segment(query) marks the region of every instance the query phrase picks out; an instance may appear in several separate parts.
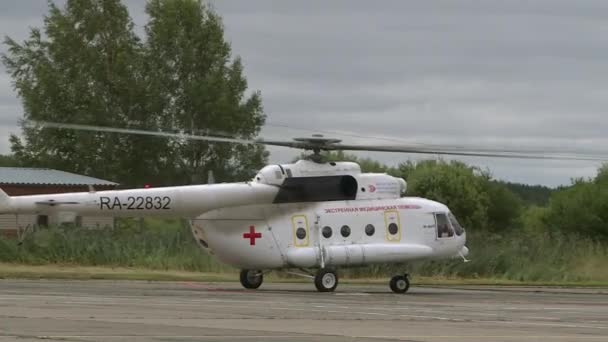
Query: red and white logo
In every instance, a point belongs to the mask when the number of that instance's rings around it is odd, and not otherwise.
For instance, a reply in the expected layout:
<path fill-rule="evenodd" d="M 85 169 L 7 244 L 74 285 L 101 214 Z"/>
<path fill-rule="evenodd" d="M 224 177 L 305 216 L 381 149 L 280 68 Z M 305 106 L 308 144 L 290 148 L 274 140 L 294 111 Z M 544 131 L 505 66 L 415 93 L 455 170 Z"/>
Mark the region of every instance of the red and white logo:
<path fill-rule="evenodd" d="M 374 185 L 370 184 L 368 187 L 368 191 L 370 192 L 374 192 L 376 191 L 376 187 Z"/>

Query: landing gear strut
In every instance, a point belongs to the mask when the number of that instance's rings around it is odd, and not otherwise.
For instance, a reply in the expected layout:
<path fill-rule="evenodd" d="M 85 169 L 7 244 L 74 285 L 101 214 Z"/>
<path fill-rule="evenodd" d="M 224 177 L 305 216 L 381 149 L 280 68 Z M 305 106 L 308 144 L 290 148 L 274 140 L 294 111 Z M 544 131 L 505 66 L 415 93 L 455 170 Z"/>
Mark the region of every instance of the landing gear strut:
<path fill-rule="evenodd" d="M 263 275 L 262 271 L 258 270 L 242 270 L 240 273 L 240 281 L 243 287 L 247 289 L 258 289 L 263 282 Z"/>
<path fill-rule="evenodd" d="M 319 292 L 333 292 L 336 288 L 338 284 L 338 277 L 335 271 L 327 269 L 319 269 L 315 277 L 315 286 Z"/>
<path fill-rule="evenodd" d="M 392 291 L 396 293 L 402 294 L 408 291 L 409 287 L 410 287 L 409 274 L 405 273 L 407 274 L 401 275 L 397 275 L 391 278 L 390 282 L 389 284 Z"/>

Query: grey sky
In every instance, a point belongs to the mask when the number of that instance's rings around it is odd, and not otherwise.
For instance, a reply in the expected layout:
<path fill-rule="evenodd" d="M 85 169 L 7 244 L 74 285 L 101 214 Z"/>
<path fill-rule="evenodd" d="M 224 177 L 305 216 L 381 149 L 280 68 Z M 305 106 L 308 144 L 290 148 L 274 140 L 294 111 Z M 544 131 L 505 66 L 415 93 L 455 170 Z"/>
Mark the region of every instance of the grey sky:
<path fill-rule="evenodd" d="M 262 135 L 271 138 L 285 138 L 310 134 L 316 131 L 328 131 L 350 143 L 390 143 L 394 141 L 354 137 L 350 135 L 382 137 L 408 142 L 470 144 L 499 146 L 603 149 L 607 146 L 608 70 L 608 1 L 539 1 L 272 1 L 216 0 L 211 2 L 224 19 L 227 37 L 235 54 L 242 56 L 251 89 L 261 89 L 269 121 Z M 580 162 L 491 160 L 478 158 L 465 161 L 490 169 L 496 177 L 514 181 L 551 185 L 568 184 L 571 177 L 593 176 L 598 164 Z M 37 0 L 0 3 L 0 32 L 21 40 L 27 36 L 27 26 L 40 26 L 47 1 Z M 5 71 L 0 74 L 0 135 L 5 138 L 11 132 L 17 132 L 16 123 L 22 112 Z M 144 0 L 129 0 L 128 5 L 140 33 L 145 22 Z M 418 156 L 372 153 L 363 155 L 393 163 Z M 272 147 L 272 162 L 291 160 L 297 152 Z M 0 139 L 0 154 L 8 151 L 7 139 Z M 285 129 L 284 125 L 299 129 Z"/>

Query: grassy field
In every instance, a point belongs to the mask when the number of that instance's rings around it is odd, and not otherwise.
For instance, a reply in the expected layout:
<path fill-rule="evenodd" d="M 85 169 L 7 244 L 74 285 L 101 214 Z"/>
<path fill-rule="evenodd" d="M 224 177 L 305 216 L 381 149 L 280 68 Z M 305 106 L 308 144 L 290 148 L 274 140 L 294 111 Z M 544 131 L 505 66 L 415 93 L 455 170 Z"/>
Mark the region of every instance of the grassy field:
<path fill-rule="evenodd" d="M 142 226 L 135 221 L 124 221 L 120 228 L 112 230 L 87 230 L 66 227 L 43 230 L 29 236 L 20 245 L 14 240 L 0 240 L 0 277 L 100 279 L 185 280 L 211 281 L 216 280 L 237 280 L 237 270 L 218 262 L 196 245 L 186 224 L 174 221 L 148 220 Z M 515 232 L 502 236 L 469 232 L 470 263 L 463 263 L 460 259 L 422 262 L 395 266 L 377 265 L 342 270 L 343 278 L 361 281 L 385 281 L 388 275 L 406 269 L 415 277 L 417 283 L 441 284 L 574 285 L 608 286 L 608 268 L 605 263 L 608 258 L 608 247 L 583 237 Z M 290 277 L 273 276 L 277 279 L 292 281 Z"/>

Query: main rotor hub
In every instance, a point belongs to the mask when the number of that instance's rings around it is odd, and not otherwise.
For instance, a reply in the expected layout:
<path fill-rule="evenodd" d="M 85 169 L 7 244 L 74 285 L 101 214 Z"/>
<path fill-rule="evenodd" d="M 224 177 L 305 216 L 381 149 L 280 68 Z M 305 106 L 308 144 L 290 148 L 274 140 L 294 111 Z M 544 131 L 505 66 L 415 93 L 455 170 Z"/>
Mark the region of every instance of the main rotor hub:
<path fill-rule="evenodd" d="M 320 153 L 322 150 L 325 151 L 335 150 L 336 149 L 335 145 L 341 142 L 341 139 L 326 138 L 319 134 L 315 134 L 311 137 L 295 138 L 293 139 L 298 143 L 298 147 L 307 150 L 312 150 L 313 154 L 306 157 L 308 159 L 315 162 L 320 163 L 324 163 L 325 159 Z"/>
<path fill-rule="evenodd" d="M 300 143 L 300 147 L 307 150 L 313 150 L 316 155 L 322 150 L 332 150 L 334 149 L 333 145 L 340 143 L 342 141 L 340 139 L 326 138 L 319 134 L 315 134 L 311 137 L 294 138 L 294 141 Z"/>

